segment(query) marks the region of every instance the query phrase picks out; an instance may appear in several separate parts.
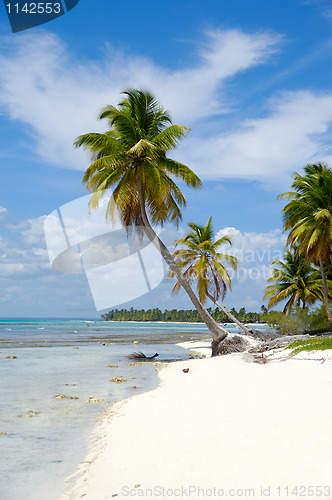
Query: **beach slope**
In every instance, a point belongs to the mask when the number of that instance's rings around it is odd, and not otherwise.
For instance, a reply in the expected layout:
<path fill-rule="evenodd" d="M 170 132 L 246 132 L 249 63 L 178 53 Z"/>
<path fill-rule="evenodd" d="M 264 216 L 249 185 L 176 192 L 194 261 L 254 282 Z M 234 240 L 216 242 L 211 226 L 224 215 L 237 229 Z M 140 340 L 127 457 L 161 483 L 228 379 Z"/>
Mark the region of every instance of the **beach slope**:
<path fill-rule="evenodd" d="M 80 476 L 74 487 L 62 496 L 60 500 L 100 500 L 127 497 L 155 498 L 166 497 L 190 498 L 215 497 L 267 497 L 271 499 L 306 497 L 332 499 L 332 363 L 297 359 L 261 364 L 245 362 L 239 355 L 200 359 L 172 363 L 160 371 L 161 384 L 157 389 L 131 398 L 114 406 L 109 415 L 99 427 L 97 443 L 80 469 Z"/>

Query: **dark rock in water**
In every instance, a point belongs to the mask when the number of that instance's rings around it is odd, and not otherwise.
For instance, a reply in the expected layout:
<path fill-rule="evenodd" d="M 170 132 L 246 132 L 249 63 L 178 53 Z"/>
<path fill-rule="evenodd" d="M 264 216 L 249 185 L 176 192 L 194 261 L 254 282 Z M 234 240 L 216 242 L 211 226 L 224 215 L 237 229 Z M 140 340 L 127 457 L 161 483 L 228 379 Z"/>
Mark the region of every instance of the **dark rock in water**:
<path fill-rule="evenodd" d="M 127 379 L 124 379 L 122 375 L 118 376 L 116 376 L 109 380 L 109 382 L 115 383 L 119 384 L 117 383 L 122 383 L 127 381 Z"/>
<path fill-rule="evenodd" d="M 152 356 L 147 357 L 143 352 L 135 352 L 128 356 L 129 360 L 130 359 L 150 360 L 156 358 L 154 357 L 160 356 L 158 355 L 160 354 L 156 353 Z"/>
<path fill-rule="evenodd" d="M 80 398 L 76 396 L 72 397 L 74 396 L 69 396 L 62 394 L 58 394 L 54 396 L 54 399 L 61 400 L 59 399 L 64 399 L 77 400 Z"/>
<path fill-rule="evenodd" d="M 212 348 L 214 355 L 223 355 L 247 351 L 249 345 L 248 341 L 243 336 L 237 335 L 228 335 L 222 342 L 214 344 L 214 340 L 212 343 Z"/>
<path fill-rule="evenodd" d="M 99 398 L 99 399 L 93 397 L 89 397 L 89 399 L 82 402 L 89 403 L 94 403 L 103 402 L 106 400 L 104 399 Z"/>

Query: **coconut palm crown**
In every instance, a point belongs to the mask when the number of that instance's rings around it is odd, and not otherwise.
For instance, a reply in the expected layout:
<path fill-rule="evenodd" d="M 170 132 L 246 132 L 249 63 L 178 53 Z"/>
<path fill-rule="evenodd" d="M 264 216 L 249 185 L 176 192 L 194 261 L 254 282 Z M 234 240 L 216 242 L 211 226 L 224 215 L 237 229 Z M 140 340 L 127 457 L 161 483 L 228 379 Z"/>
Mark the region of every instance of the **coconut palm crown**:
<path fill-rule="evenodd" d="M 294 251 L 286 250 L 283 261 L 278 259 L 273 260 L 272 265 L 275 266 L 272 272 L 272 276 L 267 281 L 271 284 L 266 287 L 265 292 L 264 299 L 269 299 L 268 308 L 272 307 L 276 304 L 285 300 L 287 301 L 284 307 L 283 311 L 287 316 L 294 305 L 300 306 L 301 302 L 304 309 L 307 305 L 311 305 L 318 300 L 323 300 L 324 296 L 323 286 L 319 270 L 307 262 L 305 256 Z M 330 293 L 332 290 L 332 282 L 328 280 L 328 286 Z"/>
<path fill-rule="evenodd" d="M 128 90 L 122 93 L 126 96 L 117 107 L 107 104 L 101 111 L 98 119 L 107 119 L 110 130 L 104 133 L 89 133 L 79 136 L 73 145 L 90 150 L 92 163 L 87 169 L 83 177 L 83 182 L 87 184 L 87 189 L 93 193 L 90 203 L 90 209 L 96 208 L 105 191 L 114 186 L 113 198 L 108 204 L 106 216 L 114 220 L 118 212 L 122 223 L 129 232 L 134 226 L 139 230 L 144 225 L 140 192 L 144 194 L 144 207 L 152 224 L 163 225 L 167 220 L 177 224 L 181 219 L 181 208 L 187 204 L 181 191 L 171 177 L 176 177 L 194 189 L 201 186 L 201 181 L 189 167 L 166 156 L 190 130 L 185 126 L 172 124 L 170 116 L 159 104 L 151 93 L 139 90 Z"/>
<path fill-rule="evenodd" d="M 288 242 L 292 247 L 296 246 L 298 252 L 303 253 L 308 259 L 318 263 L 320 256 L 327 264 L 330 260 L 330 253 L 332 246 L 332 170 L 322 163 L 310 164 L 305 167 L 305 175 L 294 173 L 294 180 L 292 184 L 294 191 L 283 193 L 278 199 L 288 199 L 289 201 L 283 209 L 283 220 L 285 230 L 289 230 Z"/>
<path fill-rule="evenodd" d="M 191 229 L 184 238 L 176 240 L 175 246 L 183 245 L 185 248 L 179 248 L 174 251 L 173 256 L 177 264 L 183 271 L 183 273 L 189 283 L 196 283 L 200 301 L 205 304 L 207 297 L 211 297 L 215 302 L 220 296 L 224 299 L 227 289 L 227 285 L 231 290 L 231 280 L 228 271 L 222 262 L 228 263 L 233 269 L 237 269 L 237 258 L 228 254 L 220 253 L 219 249 L 222 245 L 227 244 L 231 245 L 231 240 L 230 236 L 226 235 L 214 241 L 214 235 L 212 225 L 212 217 L 210 217 L 206 225 L 201 226 L 192 222 L 188 223 L 188 227 Z M 182 284 L 178 280 L 173 289 L 174 294 L 178 292 Z M 174 278 L 174 273 L 170 269 L 169 276 Z"/>

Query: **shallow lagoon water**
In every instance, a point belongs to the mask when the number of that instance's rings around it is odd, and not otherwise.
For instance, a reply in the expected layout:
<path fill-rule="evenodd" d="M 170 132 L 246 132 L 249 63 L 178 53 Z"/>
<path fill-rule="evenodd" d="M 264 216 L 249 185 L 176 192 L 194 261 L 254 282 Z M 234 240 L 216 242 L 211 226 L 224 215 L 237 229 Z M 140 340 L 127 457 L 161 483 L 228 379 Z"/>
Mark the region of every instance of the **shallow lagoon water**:
<path fill-rule="evenodd" d="M 0 321 L 0 442 L 1 446 L 0 463 L 1 476 L 0 485 L 0 497 L 9 500 L 56 500 L 66 487 L 65 478 L 76 471 L 77 464 L 83 460 L 90 442 L 90 435 L 94 425 L 112 403 L 157 386 L 158 380 L 155 364 L 151 362 L 136 363 L 126 358 L 131 352 L 142 350 L 147 356 L 159 352 L 158 362 L 188 358 L 188 351 L 175 346 L 176 342 L 187 340 L 209 339 L 208 331 L 203 324 L 98 322 L 47 320 Z M 109 381 L 116 376 L 121 376 L 127 381 L 117 384 Z M 67 398 L 54 399 L 57 394 Z M 17 358 L 8 359 L 9 355 Z"/>

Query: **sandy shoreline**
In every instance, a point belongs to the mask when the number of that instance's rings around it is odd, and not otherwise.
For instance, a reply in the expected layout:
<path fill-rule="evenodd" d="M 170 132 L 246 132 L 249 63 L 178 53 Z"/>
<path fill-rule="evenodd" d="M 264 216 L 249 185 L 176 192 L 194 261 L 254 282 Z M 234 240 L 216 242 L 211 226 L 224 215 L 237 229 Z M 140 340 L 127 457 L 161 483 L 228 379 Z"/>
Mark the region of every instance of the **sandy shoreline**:
<path fill-rule="evenodd" d="M 332 499 L 332 365 L 330 361 L 293 360 L 260 364 L 244 362 L 240 354 L 221 357 L 190 360 L 172 363 L 160 371 L 161 385 L 155 390 L 135 396 L 115 405 L 96 431 L 99 438 L 80 468 L 80 473 L 74 487 L 61 496 L 61 500 L 104 500 L 116 497 L 139 497 L 156 498 L 163 497 L 192 498 L 232 496 L 236 498 L 244 497 L 295 498 L 299 496 Z M 198 342 L 190 344 L 194 349 L 208 352 L 207 343 Z M 183 368 L 189 368 L 189 373 L 182 372 Z"/>

